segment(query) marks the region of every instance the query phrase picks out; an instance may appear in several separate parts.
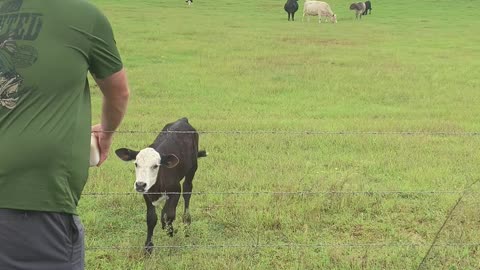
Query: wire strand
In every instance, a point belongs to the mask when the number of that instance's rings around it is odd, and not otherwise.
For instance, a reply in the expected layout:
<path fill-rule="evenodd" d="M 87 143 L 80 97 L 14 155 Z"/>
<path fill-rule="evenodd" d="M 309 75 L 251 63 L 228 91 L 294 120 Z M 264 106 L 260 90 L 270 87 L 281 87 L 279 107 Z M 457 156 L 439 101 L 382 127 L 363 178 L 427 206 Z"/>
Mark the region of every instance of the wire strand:
<path fill-rule="evenodd" d="M 260 134 L 283 135 L 391 135 L 414 136 L 458 136 L 469 137 L 480 136 L 480 132 L 467 132 L 445 131 L 369 131 L 323 131 L 307 130 L 299 131 L 277 130 L 216 130 L 180 131 L 152 131 L 130 130 L 119 130 L 117 131 L 94 131 L 95 133 L 99 132 L 125 134 L 149 134 L 172 133 L 178 133 L 189 134 L 193 133 L 204 134 L 216 134 L 239 135 L 255 135 Z"/>
<path fill-rule="evenodd" d="M 403 242 L 389 243 L 382 243 L 323 243 L 305 244 L 291 243 L 269 244 L 258 244 L 254 243 L 250 244 L 221 244 L 199 245 L 163 245 L 155 246 L 152 248 L 161 249 L 203 249 L 238 248 L 313 248 L 332 247 L 355 248 L 363 248 L 367 247 L 371 248 L 394 247 L 412 247 L 429 246 L 432 244 L 426 243 L 407 243 Z M 90 247 L 87 247 L 86 250 L 118 250 L 139 249 L 146 248 L 143 246 L 128 246 L 124 247 L 106 246 L 94 246 Z M 475 247 L 480 246 L 480 243 L 472 242 L 474 243 L 451 243 L 435 244 L 436 247 L 448 247 L 452 248 L 469 247 Z"/>
<path fill-rule="evenodd" d="M 87 192 L 82 194 L 82 196 L 116 196 L 139 195 L 179 195 L 183 194 L 200 195 L 297 195 L 301 196 L 308 195 L 363 195 L 367 196 L 378 195 L 444 195 L 461 194 L 465 192 L 462 190 L 430 190 L 408 191 L 393 190 L 389 191 L 385 191 L 298 191 L 288 192 L 266 191 L 247 191 L 243 192 L 239 191 L 211 192 L 184 192 L 186 193 L 178 192 L 149 192 L 145 193 L 133 192 Z M 480 192 L 468 192 L 465 194 L 477 194 Z"/>

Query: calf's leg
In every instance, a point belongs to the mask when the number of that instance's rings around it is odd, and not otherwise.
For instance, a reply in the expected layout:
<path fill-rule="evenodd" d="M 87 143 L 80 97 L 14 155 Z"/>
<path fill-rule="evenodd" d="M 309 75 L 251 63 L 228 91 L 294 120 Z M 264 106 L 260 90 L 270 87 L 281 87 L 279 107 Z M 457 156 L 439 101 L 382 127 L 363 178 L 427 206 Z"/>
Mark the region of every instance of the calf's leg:
<path fill-rule="evenodd" d="M 185 205 L 184 209 L 183 222 L 188 225 L 191 223 L 191 216 L 189 210 L 189 206 L 191 195 L 191 193 L 193 189 L 193 178 L 194 178 L 197 167 L 195 166 L 190 172 L 186 174 L 185 179 L 183 183 L 183 198 L 185 203 L 183 204 Z"/>
<path fill-rule="evenodd" d="M 166 189 L 170 191 L 167 192 L 173 192 L 177 194 L 170 194 L 168 197 L 162 210 L 162 228 L 167 230 L 167 234 L 172 237 L 173 237 L 174 232 L 173 225 L 173 221 L 175 220 L 176 214 L 176 209 L 180 196 L 178 193 L 181 191 L 180 188 L 180 184 L 179 184 L 173 189 Z"/>
<path fill-rule="evenodd" d="M 148 199 L 147 195 L 144 195 L 144 199 L 146 203 L 147 209 L 147 213 L 146 217 L 147 221 L 147 238 L 145 244 L 145 251 L 149 254 L 151 254 L 153 250 L 154 245 L 152 241 L 153 232 L 158 220 L 155 208 L 152 204 L 150 200 Z"/>
<path fill-rule="evenodd" d="M 188 225 L 192 224 L 191 223 L 191 215 L 189 209 L 190 199 L 192 194 L 191 193 L 193 189 L 193 179 L 195 175 L 196 169 L 197 171 L 197 166 L 195 165 L 190 172 L 186 174 L 185 179 L 183 183 L 183 194 L 184 202 L 185 208 L 184 206 L 183 223 L 187 226 L 185 232 L 185 237 L 189 237 L 189 230 Z"/>

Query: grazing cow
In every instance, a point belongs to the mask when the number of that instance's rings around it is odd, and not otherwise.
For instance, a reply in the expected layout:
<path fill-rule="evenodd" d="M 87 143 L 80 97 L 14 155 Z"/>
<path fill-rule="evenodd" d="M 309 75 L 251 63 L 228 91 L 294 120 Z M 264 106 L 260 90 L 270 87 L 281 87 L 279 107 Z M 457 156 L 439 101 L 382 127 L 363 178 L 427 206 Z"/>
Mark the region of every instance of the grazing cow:
<path fill-rule="evenodd" d="M 296 11 L 297 11 L 299 7 L 297 1 L 299 0 L 287 0 L 287 1 L 284 6 L 284 10 L 288 13 L 288 21 L 290 21 L 290 16 L 293 22 L 294 20 L 294 15 Z"/>
<path fill-rule="evenodd" d="M 360 18 L 361 20 L 362 15 L 365 11 L 366 10 L 366 6 L 365 3 L 361 2 L 357 2 L 359 3 L 352 3 L 350 6 L 350 10 L 354 10 L 356 15 L 356 19 Z"/>
<path fill-rule="evenodd" d="M 191 217 L 189 211 L 189 203 L 193 186 L 192 183 L 197 167 L 197 158 L 206 156 L 206 151 L 198 151 L 198 143 L 199 137 L 197 132 L 188 122 L 188 118 L 183 118 L 171 123 L 167 124 L 151 145 L 143 150 L 138 151 L 122 148 L 115 151 L 117 156 L 124 161 L 128 161 L 135 160 L 136 181 L 135 179 L 134 189 L 138 192 L 142 193 L 147 207 L 147 238 L 145 244 L 145 250 L 150 254 L 153 249 L 152 235 L 157 222 L 157 216 L 155 207 L 164 204 L 161 213 L 161 220 L 162 228 L 167 230 L 168 235 L 173 236 L 174 231 L 172 223 L 176 215 L 176 209 L 181 193 L 180 181 L 184 178 L 183 187 L 183 195 L 185 206 L 183 218 L 183 222 L 188 225 L 191 221 Z"/>
<path fill-rule="evenodd" d="M 372 10 L 371 6 L 371 2 L 370 1 L 366 1 L 365 4 L 365 10 L 363 14 L 361 15 L 367 15 L 367 11 L 369 15 L 370 13 L 371 15 L 371 10 Z"/>
<path fill-rule="evenodd" d="M 303 16 L 302 21 L 306 15 L 309 16 L 318 16 L 319 22 L 320 24 L 321 22 L 321 16 L 325 17 L 325 22 L 327 22 L 327 18 L 330 18 L 331 23 L 336 23 L 337 19 L 336 14 L 334 14 L 330 7 L 328 3 L 320 1 L 306 1 L 304 4 Z M 307 17 L 308 22 L 309 21 L 309 17 Z"/>
<path fill-rule="evenodd" d="M 187 0 L 185 1 L 188 6 L 191 6 L 189 5 L 193 4 L 193 0 Z"/>

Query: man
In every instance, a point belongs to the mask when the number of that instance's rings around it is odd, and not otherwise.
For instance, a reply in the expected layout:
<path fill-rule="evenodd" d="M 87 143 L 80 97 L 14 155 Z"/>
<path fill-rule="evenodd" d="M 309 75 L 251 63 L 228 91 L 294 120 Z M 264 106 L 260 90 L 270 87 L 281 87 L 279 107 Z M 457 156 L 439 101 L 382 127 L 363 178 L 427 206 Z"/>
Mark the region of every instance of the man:
<path fill-rule="evenodd" d="M 95 131 L 100 151 L 100 164 L 106 159 L 112 140 L 113 133 L 104 131 L 114 131 L 120 124 L 126 110 L 129 93 L 126 77 L 109 22 L 99 10 L 85 0 L 0 0 L 0 229 L 0 269 L 51 270 L 84 269 L 84 257 L 83 228 L 78 218 L 76 208 L 88 176 L 90 141 L 90 132 Z M 103 99 L 101 124 L 91 127 L 90 93 L 87 78 L 88 71 L 92 74 L 104 95 Z"/>

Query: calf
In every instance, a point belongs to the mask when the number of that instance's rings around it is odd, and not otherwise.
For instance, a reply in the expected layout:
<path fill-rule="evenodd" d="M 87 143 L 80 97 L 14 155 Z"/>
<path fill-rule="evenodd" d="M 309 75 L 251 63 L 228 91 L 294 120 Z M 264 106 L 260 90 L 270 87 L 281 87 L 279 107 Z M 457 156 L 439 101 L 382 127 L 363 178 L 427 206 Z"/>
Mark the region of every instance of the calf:
<path fill-rule="evenodd" d="M 369 15 L 370 13 L 371 15 L 371 10 L 372 10 L 371 6 L 371 2 L 370 1 L 366 1 L 365 4 L 365 10 L 363 14 L 361 15 L 367 15 L 367 11 Z"/>
<path fill-rule="evenodd" d="M 287 0 L 287 1 L 284 6 L 284 10 L 288 13 L 288 21 L 290 21 L 290 16 L 293 22 L 294 20 L 294 15 L 296 11 L 297 11 L 299 7 L 297 1 L 299 0 Z"/>
<path fill-rule="evenodd" d="M 188 6 L 191 6 L 189 5 L 193 4 L 193 0 L 187 0 L 185 1 Z"/>
<path fill-rule="evenodd" d="M 355 11 L 356 17 L 356 19 L 360 18 L 361 20 L 362 15 L 365 11 L 366 10 L 366 6 L 365 3 L 361 2 L 357 2 L 359 3 L 352 3 L 350 6 L 350 10 L 351 10 Z"/>
<path fill-rule="evenodd" d="M 198 143 L 199 137 L 197 132 L 188 122 L 188 118 L 183 118 L 165 126 L 152 144 L 148 147 L 140 151 L 131 150 L 126 148 L 120 148 L 115 151 L 116 155 L 121 159 L 125 161 L 135 160 L 136 181 L 135 179 L 134 189 L 138 192 L 142 193 L 147 207 L 147 238 L 145 244 L 145 250 L 150 254 L 153 249 L 152 235 L 158 220 L 155 207 L 164 204 L 161 213 L 161 220 L 162 228 L 167 230 L 168 235 L 173 236 L 173 224 L 176 214 L 176 209 L 181 193 L 180 181 L 184 178 L 183 187 L 183 196 L 185 203 L 183 222 L 188 225 L 191 221 L 191 217 L 189 211 L 189 204 L 193 186 L 192 183 L 197 167 L 197 158 L 206 156 L 206 151 L 198 151 Z"/>

